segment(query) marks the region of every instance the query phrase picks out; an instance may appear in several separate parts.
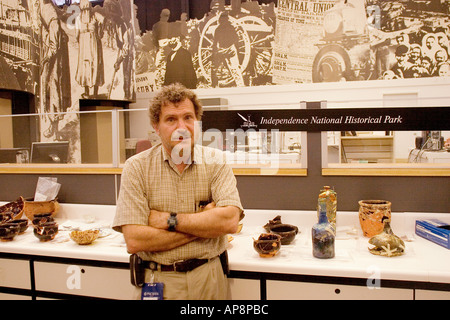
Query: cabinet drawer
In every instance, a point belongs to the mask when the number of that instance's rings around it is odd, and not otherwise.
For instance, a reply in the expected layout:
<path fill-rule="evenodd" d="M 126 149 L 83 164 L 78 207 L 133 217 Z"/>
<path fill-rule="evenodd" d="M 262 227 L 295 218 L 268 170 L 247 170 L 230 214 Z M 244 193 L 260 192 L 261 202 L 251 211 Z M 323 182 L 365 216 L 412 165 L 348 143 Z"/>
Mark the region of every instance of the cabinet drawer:
<path fill-rule="evenodd" d="M 37 291 L 42 291 L 103 298 L 118 299 L 132 299 L 134 294 L 135 287 L 130 284 L 130 274 L 128 269 L 122 269 L 103 267 L 86 266 L 82 265 L 42 262 L 35 262 L 35 283 Z"/>
<path fill-rule="evenodd" d="M 370 289 L 364 286 L 354 286 L 348 285 L 299 282 L 267 280 L 267 299 L 272 300 L 279 300 L 322 299 L 328 300 L 335 299 L 347 299 L 364 300 L 368 299 L 373 300 L 381 299 L 412 300 L 413 298 L 413 289 L 382 288 L 378 289 L 374 288 Z"/>
<path fill-rule="evenodd" d="M 29 260 L 2 259 L 0 261 L 0 286 L 7 287 L 25 289 L 31 289 L 31 284 Z"/>
<path fill-rule="evenodd" d="M 258 280 L 250 279 L 228 278 L 229 288 L 229 295 L 228 299 L 233 300 L 261 300 L 260 293 L 260 281 Z"/>
<path fill-rule="evenodd" d="M 415 299 L 418 300 L 450 300 L 450 291 L 438 291 L 428 290 L 416 289 L 415 292 Z"/>

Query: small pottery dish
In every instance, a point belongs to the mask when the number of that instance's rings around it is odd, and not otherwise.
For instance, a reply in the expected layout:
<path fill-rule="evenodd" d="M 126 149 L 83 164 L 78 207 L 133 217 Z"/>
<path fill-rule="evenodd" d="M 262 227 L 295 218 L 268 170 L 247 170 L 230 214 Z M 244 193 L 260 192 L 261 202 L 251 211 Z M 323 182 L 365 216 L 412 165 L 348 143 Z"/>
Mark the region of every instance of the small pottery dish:
<path fill-rule="evenodd" d="M 53 240 L 56 235 L 58 232 L 58 227 L 59 227 L 57 223 L 53 221 L 49 222 L 47 222 L 40 224 L 34 226 L 34 234 L 39 240 L 43 242 Z"/>
<path fill-rule="evenodd" d="M 279 251 L 281 247 L 281 236 L 276 234 L 270 233 L 262 233 L 256 241 L 254 238 L 254 242 L 253 244 L 254 248 L 258 253 L 260 256 L 265 258 L 268 257 L 272 257 L 276 255 Z"/>
<path fill-rule="evenodd" d="M 295 238 L 298 232 L 298 227 L 288 224 L 276 224 L 271 226 L 270 227 L 270 232 L 281 236 L 281 244 L 284 245 L 290 244 Z"/>
<path fill-rule="evenodd" d="M 13 213 L 9 211 L 4 212 L 0 213 L 0 224 L 6 223 L 12 220 L 13 217 Z"/>
<path fill-rule="evenodd" d="M 99 230 L 94 230 L 76 231 L 77 230 L 73 231 L 69 234 L 71 239 L 80 245 L 86 245 L 90 244 L 98 238 L 99 234 Z"/>
<path fill-rule="evenodd" d="M 0 239 L 3 241 L 11 241 L 19 232 L 19 226 L 15 224 L 6 223 L 1 225 L 0 226 Z"/>
<path fill-rule="evenodd" d="M 28 219 L 18 219 L 16 220 L 11 220 L 9 223 L 18 225 L 19 227 L 19 233 L 17 234 L 22 234 L 27 230 L 28 226 Z"/>
<path fill-rule="evenodd" d="M 53 222 L 54 220 L 53 216 L 52 218 L 52 213 L 42 213 L 40 214 L 36 214 L 32 220 L 33 225 L 35 226 L 49 222 Z"/>

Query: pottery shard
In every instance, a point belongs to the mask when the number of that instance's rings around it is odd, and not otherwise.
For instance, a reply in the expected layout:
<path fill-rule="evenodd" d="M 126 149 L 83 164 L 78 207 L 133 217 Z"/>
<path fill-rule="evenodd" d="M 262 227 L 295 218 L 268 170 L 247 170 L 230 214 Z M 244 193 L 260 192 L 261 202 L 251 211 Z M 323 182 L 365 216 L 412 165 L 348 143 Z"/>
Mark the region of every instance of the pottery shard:
<path fill-rule="evenodd" d="M 269 222 L 264 225 L 264 229 L 268 232 L 270 232 L 271 226 L 279 224 L 282 224 L 281 220 L 281 216 L 279 215 L 277 215 L 274 219 L 270 220 L 269 221 Z"/>

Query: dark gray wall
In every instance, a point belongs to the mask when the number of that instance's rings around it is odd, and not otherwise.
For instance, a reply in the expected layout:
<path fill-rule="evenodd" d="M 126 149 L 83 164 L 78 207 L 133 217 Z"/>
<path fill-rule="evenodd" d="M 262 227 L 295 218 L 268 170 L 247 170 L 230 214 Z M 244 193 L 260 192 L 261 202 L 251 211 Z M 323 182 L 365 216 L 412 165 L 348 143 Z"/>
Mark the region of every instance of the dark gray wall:
<path fill-rule="evenodd" d="M 64 203 L 108 204 L 115 204 L 116 199 L 115 192 L 115 183 L 116 177 L 115 175 L 61 174 L 57 175 L 43 174 L 39 175 L 33 174 L 0 174 L 0 200 L 5 201 L 11 201 L 15 200 L 20 196 L 33 198 L 39 176 L 46 177 L 56 177 L 61 186 L 58 196 L 59 202 Z"/>

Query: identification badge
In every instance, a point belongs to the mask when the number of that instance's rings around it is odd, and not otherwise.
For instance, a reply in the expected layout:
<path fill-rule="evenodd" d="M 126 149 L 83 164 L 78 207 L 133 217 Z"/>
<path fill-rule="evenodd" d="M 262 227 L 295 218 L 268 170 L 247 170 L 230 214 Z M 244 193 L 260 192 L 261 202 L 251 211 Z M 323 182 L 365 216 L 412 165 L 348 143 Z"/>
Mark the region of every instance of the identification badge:
<path fill-rule="evenodd" d="M 154 283 L 145 283 L 143 287 L 142 286 L 141 300 L 163 300 L 163 290 L 164 284 L 160 282 L 156 282 Z"/>

